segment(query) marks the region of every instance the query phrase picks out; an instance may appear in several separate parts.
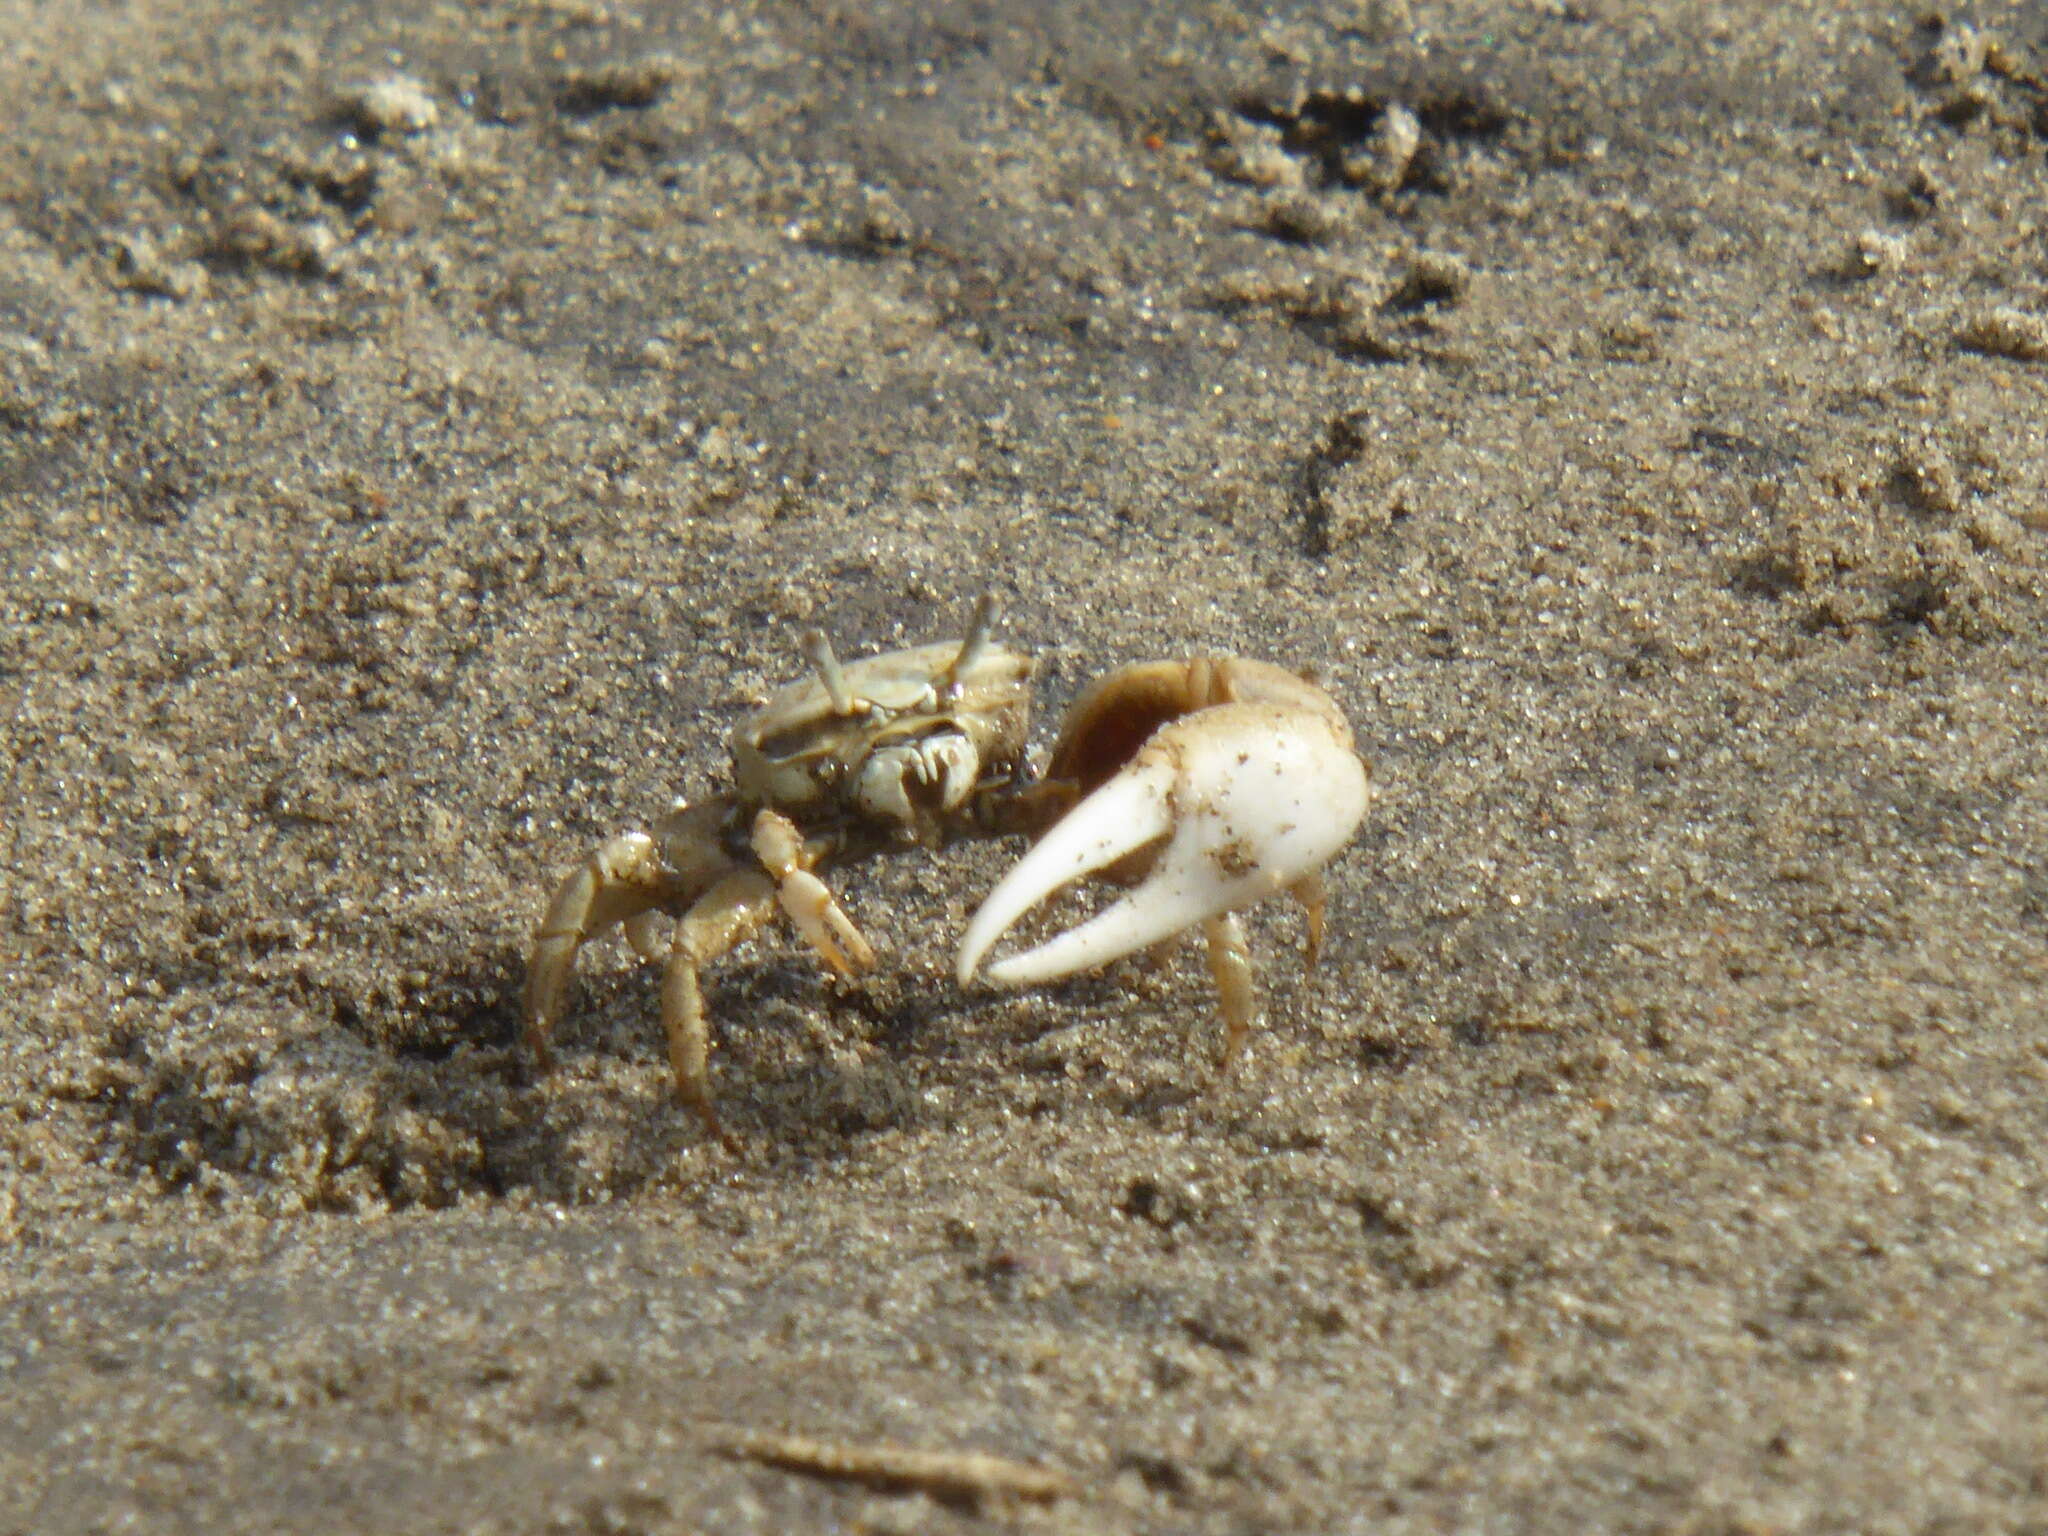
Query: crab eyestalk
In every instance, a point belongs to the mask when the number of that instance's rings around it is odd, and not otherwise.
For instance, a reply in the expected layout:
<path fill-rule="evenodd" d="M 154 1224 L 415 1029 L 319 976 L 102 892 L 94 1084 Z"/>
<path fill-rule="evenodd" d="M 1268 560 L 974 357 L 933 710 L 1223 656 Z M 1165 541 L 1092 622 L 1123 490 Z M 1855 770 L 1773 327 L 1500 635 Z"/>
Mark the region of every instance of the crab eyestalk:
<path fill-rule="evenodd" d="M 800 638 L 800 648 L 826 691 L 834 713 L 840 716 L 850 716 L 860 709 L 862 700 L 857 699 L 847 681 L 844 670 L 828 637 L 822 630 L 813 629 L 804 632 Z"/>
<path fill-rule="evenodd" d="M 971 610 L 967 631 L 959 652 L 934 682 L 939 698 L 949 700 L 958 696 L 963 686 L 963 680 L 969 675 L 988 649 L 997 615 L 997 608 L 993 594 L 984 592 L 977 597 Z"/>

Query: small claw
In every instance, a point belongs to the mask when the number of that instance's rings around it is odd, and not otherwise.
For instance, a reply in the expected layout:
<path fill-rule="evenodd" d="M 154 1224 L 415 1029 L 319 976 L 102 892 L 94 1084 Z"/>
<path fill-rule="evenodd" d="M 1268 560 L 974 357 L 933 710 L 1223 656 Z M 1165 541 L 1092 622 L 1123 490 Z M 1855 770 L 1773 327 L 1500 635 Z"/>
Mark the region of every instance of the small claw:
<path fill-rule="evenodd" d="M 829 968 L 843 977 L 873 967 L 876 957 L 871 946 L 810 867 L 821 856 L 820 848 L 807 848 L 797 826 L 777 811 L 764 808 L 757 814 L 751 834 L 752 847 L 764 870 L 777 883 L 780 907 Z"/>
<path fill-rule="evenodd" d="M 1123 769 L 1053 827 L 995 887 L 969 924 L 958 953 L 958 978 L 969 981 L 994 943 L 1028 910 L 1058 888 L 1165 838 L 1141 884 L 1092 919 L 1032 950 L 997 961 L 985 973 L 998 986 L 1028 985 L 1105 963 L 1217 916 L 1247 907 L 1314 874 L 1347 841 L 1364 815 L 1371 790 L 1365 769 L 1339 719 L 1270 703 L 1232 703 L 1198 710 L 1158 730 Z"/>

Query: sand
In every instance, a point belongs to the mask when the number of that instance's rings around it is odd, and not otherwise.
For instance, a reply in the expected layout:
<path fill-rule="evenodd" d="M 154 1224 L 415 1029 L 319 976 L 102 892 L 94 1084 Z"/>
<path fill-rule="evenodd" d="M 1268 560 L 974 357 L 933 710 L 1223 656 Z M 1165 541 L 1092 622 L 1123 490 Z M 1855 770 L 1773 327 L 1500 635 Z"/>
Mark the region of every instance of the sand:
<path fill-rule="evenodd" d="M 0 2 L 0 691 L 8 855 L 0 927 L 0 1532 L 1340 1531 L 2037 1532 L 2048 1527 L 2048 582 L 2048 31 L 2037 8 L 1748 3 L 1174 6 L 180 3 L 79 7 Z M 951 944 L 1015 845 L 897 853 L 833 877 L 884 963 L 839 983 L 779 931 L 711 970 L 715 1081 L 740 1157 L 671 1103 L 652 974 L 616 942 L 592 948 L 551 1077 L 516 1047 L 525 950 L 550 886 L 599 840 L 724 784 L 724 740 L 821 625 L 848 656 L 946 637 L 981 590 L 1001 600 L 1004 639 L 1041 656 L 1039 752 L 1076 689 L 1123 660 L 1234 651 L 1315 671 L 1353 719 L 1379 798 L 1331 880 L 1331 941 L 1311 974 L 1283 905 L 1250 915 L 1267 1017 L 1227 1081 L 1210 1082 L 1221 1031 L 1198 951 L 1014 994 L 955 986 Z"/>

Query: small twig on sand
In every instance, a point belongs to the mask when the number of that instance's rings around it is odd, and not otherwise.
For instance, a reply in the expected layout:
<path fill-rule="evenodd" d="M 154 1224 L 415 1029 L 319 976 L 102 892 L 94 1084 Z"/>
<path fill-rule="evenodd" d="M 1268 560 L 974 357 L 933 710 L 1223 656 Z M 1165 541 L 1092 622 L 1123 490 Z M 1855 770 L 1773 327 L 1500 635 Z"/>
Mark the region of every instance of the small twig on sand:
<path fill-rule="evenodd" d="M 852 1444 L 795 1435 L 752 1431 L 728 1426 L 709 1426 L 721 1453 L 814 1477 L 856 1482 L 884 1491 L 917 1491 L 947 1503 L 976 1505 L 988 1500 L 1006 1498 L 1045 1503 L 1077 1493 L 1076 1485 L 1063 1473 L 990 1453 L 925 1451 L 884 1444 Z"/>

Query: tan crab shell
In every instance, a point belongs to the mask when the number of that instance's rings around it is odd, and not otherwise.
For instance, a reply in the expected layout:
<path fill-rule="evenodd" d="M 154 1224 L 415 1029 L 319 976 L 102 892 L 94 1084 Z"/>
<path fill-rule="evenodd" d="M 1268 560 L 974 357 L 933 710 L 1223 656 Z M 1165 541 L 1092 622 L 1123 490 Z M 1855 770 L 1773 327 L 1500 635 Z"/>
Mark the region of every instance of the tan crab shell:
<path fill-rule="evenodd" d="M 973 742 L 986 775 L 1021 762 L 1027 736 L 1034 660 L 1006 647 L 989 644 L 961 677 L 941 686 L 962 645 L 953 640 L 855 660 L 844 668 L 845 683 L 858 708 L 847 714 L 838 713 L 822 680 L 813 675 L 781 689 L 732 736 L 729 745 L 739 794 L 753 802 L 797 813 L 835 801 L 877 749 L 949 731 L 961 731 Z"/>

